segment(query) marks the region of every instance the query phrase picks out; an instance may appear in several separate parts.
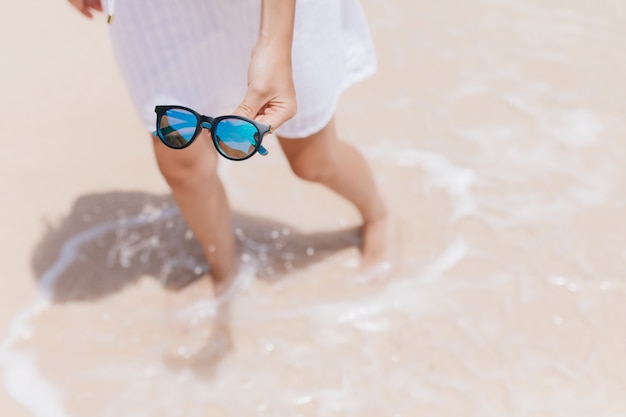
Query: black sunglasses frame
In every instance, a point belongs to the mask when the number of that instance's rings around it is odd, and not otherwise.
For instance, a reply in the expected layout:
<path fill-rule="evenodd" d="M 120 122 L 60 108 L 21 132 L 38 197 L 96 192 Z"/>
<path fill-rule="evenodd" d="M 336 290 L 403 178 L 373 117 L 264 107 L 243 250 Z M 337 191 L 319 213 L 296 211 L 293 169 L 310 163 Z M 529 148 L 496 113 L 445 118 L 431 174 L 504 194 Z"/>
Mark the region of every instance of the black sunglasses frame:
<path fill-rule="evenodd" d="M 211 133 L 211 139 L 218 153 L 222 156 L 230 160 L 237 161 L 245 160 L 251 157 L 260 150 L 263 137 L 267 134 L 272 132 L 271 126 L 239 115 L 226 115 L 215 117 L 205 116 L 187 107 L 178 105 L 156 105 L 155 110 L 157 115 L 156 126 L 156 131 L 157 135 L 163 144 L 170 148 L 179 150 L 186 148 L 192 144 L 199 135 L 203 129 L 208 129 Z M 259 134 L 259 138 L 255 145 L 253 152 L 243 158 L 234 158 L 224 153 L 217 144 L 215 129 L 219 122 L 226 119 L 237 119 L 245 121 L 255 126 Z M 176 109 L 189 112 L 195 116 L 197 121 L 196 128 L 191 139 L 185 145 L 178 147 L 170 145 L 162 136 L 160 124 L 162 118 L 168 110 Z M 203 126 L 203 122 L 210 124 L 210 128 Z"/>

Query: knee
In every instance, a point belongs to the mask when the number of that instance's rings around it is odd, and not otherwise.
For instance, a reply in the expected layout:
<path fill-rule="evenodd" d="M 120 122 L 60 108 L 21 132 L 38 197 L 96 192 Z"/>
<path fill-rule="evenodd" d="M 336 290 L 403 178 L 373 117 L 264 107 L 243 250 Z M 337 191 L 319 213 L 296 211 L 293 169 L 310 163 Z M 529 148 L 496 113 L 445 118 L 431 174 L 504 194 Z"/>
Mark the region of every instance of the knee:
<path fill-rule="evenodd" d="M 204 161 L 169 161 L 159 163 L 159 170 L 168 184 L 172 188 L 185 188 L 192 187 L 197 183 L 209 184 L 217 175 L 217 169 L 216 164 L 209 164 Z"/>
<path fill-rule="evenodd" d="M 157 161 L 158 167 L 162 175 L 170 187 L 174 189 L 187 188 L 191 188 L 195 186 L 199 183 L 205 184 L 210 184 L 213 179 L 217 177 L 217 157 L 210 152 L 186 152 L 192 149 L 178 150 L 174 150 L 168 149 L 166 150 L 157 151 Z"/>

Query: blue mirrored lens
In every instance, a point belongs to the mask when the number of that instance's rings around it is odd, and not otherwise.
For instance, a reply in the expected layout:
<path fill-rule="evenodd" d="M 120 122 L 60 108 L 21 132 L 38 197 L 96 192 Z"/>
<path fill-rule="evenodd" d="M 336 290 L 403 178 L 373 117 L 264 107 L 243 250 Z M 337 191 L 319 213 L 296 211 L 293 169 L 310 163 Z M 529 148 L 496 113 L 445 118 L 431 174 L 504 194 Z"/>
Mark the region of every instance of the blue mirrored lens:
<path fill-rule="evenodd" d="M 159 128 L 159 137 L 169 146 L 176 148 L 184 148 L 193 138 L 198 126 L 198 121 L 195 115 L 187 110 L 179 109 L 168 109 L 160 119 Z"/>
<path fill-rule="evenodd" d="M 227 118 L 219 121 L 215 128 L 215 141 L 219 151 L 225 156 L 232 159 L 244 159 L 254 153 L 260 136 L 258 129 L 251 123 L 247 121 L 235 118 Z"/>

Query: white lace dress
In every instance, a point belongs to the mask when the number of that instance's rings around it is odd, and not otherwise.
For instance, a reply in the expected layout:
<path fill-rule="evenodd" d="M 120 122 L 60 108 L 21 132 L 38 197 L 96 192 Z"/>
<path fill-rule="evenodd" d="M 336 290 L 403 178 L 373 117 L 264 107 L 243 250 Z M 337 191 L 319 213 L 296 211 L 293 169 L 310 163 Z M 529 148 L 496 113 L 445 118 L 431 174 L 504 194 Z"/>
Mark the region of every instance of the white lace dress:
<path fill-rule="evenodd" d="M 138 113 L 148 130 L 153 132 L 155 121 L 154 106 L 158 104 L 181 104 L 209 116 L 229 113 L 242 101 L 247 85 L 247 71 L 251 50 L 256 40 L 260 21 L 260 0 L 116 0 L 115 5 L 115 16 L 110 28 L 113 48 L 121 72 Z M 293 67 L 298 105 L 298 114 L 278 129 L 277 133 L 283 137 L 296 138 L 305 137 L 323 128 L 333 116 L 340 93 L 347 87 L 372 75 L 376 70 L 376 58 L 366 19 L 358 0 L 297 0 L 293 50 Z"/>

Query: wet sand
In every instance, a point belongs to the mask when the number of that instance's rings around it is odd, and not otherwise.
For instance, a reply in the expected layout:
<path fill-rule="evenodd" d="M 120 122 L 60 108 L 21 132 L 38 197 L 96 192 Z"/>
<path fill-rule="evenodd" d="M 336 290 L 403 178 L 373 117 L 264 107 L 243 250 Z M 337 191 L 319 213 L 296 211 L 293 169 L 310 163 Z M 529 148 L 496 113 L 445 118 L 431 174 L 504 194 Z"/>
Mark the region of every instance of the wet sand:
<path fill-rule="evenodd" d="M 225 163 L 220 167 L 235 213 L 235 228 L 246 266 L 230 293 L 216 303 L 206 282 L 195 278 L 206 270 L 195 241 L 180 218 L 153 161 L 152 152 L 115 69 L 102 15 L 94 22 L 85 21 L 65 3 L 12 4 L 0 27 L 4 65 L 0 66 L 5 150 L 0 152 L 3 246 L 0 365 L 4 384 L 0 394 L 0 414 L 10 416 L 343 416 L 625 416 L 626 334 L 623 329 L 626 260 L 624 98 L 626 7 L 620 1 L 481 1 L 401 2 L 364 1 L 380 59 L 379 74 L 345 93 L 338 110 L 338 125 L 344 139 L 359 145 L 371 163 L 395 218 L 395 269 L 383 280 L 359 273 L 355 211 L 326 190 L 293 178 L 274 139 L 267 142 L 270 157 L 251 159 L 244 164 Z M 249 185 L 250 169 L 259 183 Z"/>

